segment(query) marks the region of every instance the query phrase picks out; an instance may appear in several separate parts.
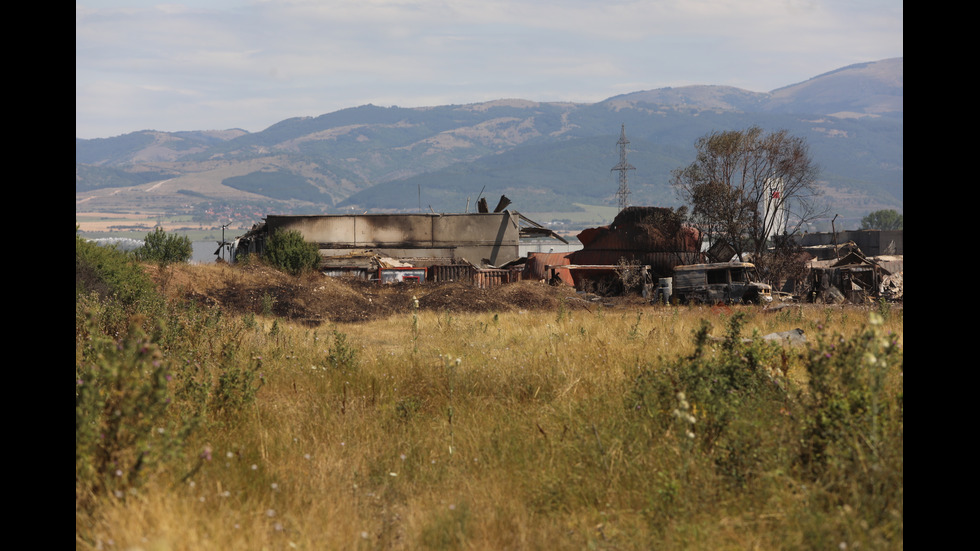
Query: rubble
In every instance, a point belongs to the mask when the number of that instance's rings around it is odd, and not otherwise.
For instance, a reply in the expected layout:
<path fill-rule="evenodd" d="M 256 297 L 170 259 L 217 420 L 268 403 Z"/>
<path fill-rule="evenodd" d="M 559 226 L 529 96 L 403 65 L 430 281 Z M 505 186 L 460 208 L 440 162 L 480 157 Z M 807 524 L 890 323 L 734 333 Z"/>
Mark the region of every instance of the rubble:
<path fill-rule="evenodd" d="M 899 273 L 887 275 L 881 282 L 880 289 L 881 296 L 887 300 L 894 301 L 899 301 L 903 300 L 903 272 L 897 272 Z"/>
<path fill-rule="evenodd" d="M 808 301 L 839 304 L 846 302 L 858 304 L 882 298 L 889 300 L 902 300 L 902 286 L 901 271 L 894 273 L 884 267 L 884 263 L 873 257 L 866 257 L 858 250 L 854 250 L 838 260 L 826 261 L 815 260 L 811 262 L 808 280 L 808 290 L 806 296 Z M 902 268 L 902 261 L 888 256 L 890 266 Z"/>

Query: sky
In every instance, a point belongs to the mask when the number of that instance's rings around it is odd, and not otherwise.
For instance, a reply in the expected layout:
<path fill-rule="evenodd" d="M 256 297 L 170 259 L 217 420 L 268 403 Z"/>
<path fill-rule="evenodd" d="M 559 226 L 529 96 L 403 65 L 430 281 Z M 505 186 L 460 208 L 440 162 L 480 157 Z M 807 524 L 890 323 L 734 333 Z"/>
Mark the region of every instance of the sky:
<path fill-rule="evenodd" d="M 852 64 L 903 56 L 903 2 L 898 0 L 208 0 L 166 3 L 143 0 L 82 0 L 76 3 L 76 138 L 105 138 L 143 130 L 168 131 L 242 129 L 255 133 L 289 117 L 315 116 L 361 105 L 416 107 L 475 103 L 497 99 L 591 103 L 629 92 L 698 84 L 726 85 L 764 93 Z"/>

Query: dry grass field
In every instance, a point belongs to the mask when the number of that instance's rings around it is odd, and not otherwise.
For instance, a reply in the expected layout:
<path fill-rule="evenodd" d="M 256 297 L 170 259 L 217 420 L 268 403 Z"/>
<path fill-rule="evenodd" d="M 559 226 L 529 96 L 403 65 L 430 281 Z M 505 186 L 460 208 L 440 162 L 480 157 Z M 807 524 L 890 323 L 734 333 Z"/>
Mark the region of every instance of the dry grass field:
<path fill-rule="evenodd" d="M 851 307 L 796 305 L 775 312 L 756 307 L 654 307 L 636 299 L 588 301 L 570 291 L 530 282 L 486 291 L 466 286 L 373 286 L 315 276 L 289 277 L 260 266 L 144 266 L 168 301 L 153 317 L 76 295 L 76 548 L 132 550 L 285 549 L 902 549 L 903 545 L 903 312 L 899 306 Z M 801 328 L 809 341 L 804 347 L 763 343 L 759 335 Z"/>

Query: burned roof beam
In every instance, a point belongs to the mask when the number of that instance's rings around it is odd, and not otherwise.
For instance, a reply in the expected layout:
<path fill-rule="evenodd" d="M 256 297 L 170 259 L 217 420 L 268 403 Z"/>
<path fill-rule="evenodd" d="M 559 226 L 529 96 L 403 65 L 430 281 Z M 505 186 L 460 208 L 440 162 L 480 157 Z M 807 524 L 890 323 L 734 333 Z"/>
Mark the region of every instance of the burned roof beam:
<path fill-rule="evenodd" d="M 520 233 L 521 237 L 553 237 L 568 245 L 568 241 L 553 231 L 519 213 L 516 213 L 520 221 L 531 225 L 531 227 L 520 226 Z"/>

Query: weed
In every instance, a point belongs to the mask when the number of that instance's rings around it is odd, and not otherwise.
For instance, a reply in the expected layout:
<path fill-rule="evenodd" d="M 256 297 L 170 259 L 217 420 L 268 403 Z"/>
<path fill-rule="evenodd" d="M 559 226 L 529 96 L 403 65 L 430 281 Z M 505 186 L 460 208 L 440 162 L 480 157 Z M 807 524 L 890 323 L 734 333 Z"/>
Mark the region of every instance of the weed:
<path fill-rule="evenodd" d="M 753 449 L 752 434 L 737 429 L 746 411 L 770 413 L 777 410 L 786 400 L 785 393 L 771 380 L 765 365 L 774 360 L 774 350 L 757 340 L 746 343 L 740 338 L 746 315 L 740 312 L 729 318 L 725 337 L 716 350 L 710 337 L 711 324 L 703 320 L 693 335 L 694 351 L 692 355 L 669 364 L 661 371 L 642 370 L 634 385 L 628 406 L 646 415 L 662 432 L 676 429 L 683 442 L 697 442 L 698 449 L 719 466 L 723 475 L 736 480 L 751 478 L 755 463 L 735 457 L 739 453 Z"/>
<path fill-rule="evenodd" d="M 129 255 L 113 247 L 103 247 L 82 238 L 76 234 L 76 306 L 81 300 L 86 302 L 85 309 L 102 323 L 107 333 L 116 334 L 128 329 L 127 319 L 135 313 L 148 318 L 159 315 L 163 312 L 163 298 L 138 263 Z"/>
<path fill-rule="evenodd" d="M 568 315 L 568 311 L 565 299 L 565 297 L 560 297 L 555 321 L 559 325 Z"/>
<path fill-rule="evenodd" d="M 411 332 L 412 348 L 413 354 L 418 354 L 418 343 L 420 335 L 419 318 L 419 301 L 417 297 L 413 296 L 412 299 L 412 315 Z"/>
<path fill-rule="evenodd" d="M 326 360 L 329 367 L 342 373 L 349 374 L 357 371 L 359 365 L 357 350 L 348 340 L 348 336 L 334 329 L 331 347 L 328 352 Z"/>
<path fill-rule="evenodd" d="M 781 323 L 788 324 L 799 324 L 804 321 L 803 314 L 803 310 L 802 306 L 784 308 L 780 313 L 778 317 Z"/>
<path fill-rule="evenodd" d="M 471 514 L 466 501 L 459 504 L 450 504 L 443 510 L 434 513 L 428 523 L 424 526 L 420 535 L 420 542 L 426 549 L 464 549 L 468 547 L 467 542 L 469 538 L 468 531 L 468 525 Z"/>
<path fill-rule="evenodd" d="M 822 338 L 811 351 L 807 369 L 809 377 L 809 391 L 806 396 L 809 424 L 805 433 L 804 463 L 817 470 L 831 468 L 834 461 L 845 468 L 863 463 L 879 464 L 883 460 L 882 451 L 884 442 L 901 434 L 903 425 L 902 354 L 896 343 L 881 332 L 880 327 L 883 321 L 880 315 L 872 312 L 867 330 L 849 339 L 836 335 L 830 338 Z M 897 393 L 888 386 L 899 388 Z"/>
<path fill-rule="evenodd" d="M 454 408 L 455 402 L 454 397 L 456 386 L 457 369 L 461 363 L 461 358 L 457 358 L 452 361 L 449 356 L 444 357 L 445 367 L 446 381 L 448 393 L 447 417 L 449 434 L 449 443 L 448 447 L 449 455 L 452 456 L 455 450 L 455 435 L 454 420 L 455 412 Z"/>
<path fill-rule="evenodd" d="M 270 317 L 274 315 L 274 309 L 276 302 L 276 298 L 272 295 L 267 292 L 262 294 L 261 299 L 261 313 L 263 316 Z"/>
<path fill-rule="evenodd" d="M 639 338 L 639 327 L 642 316 L 642 312 L 638 312 L 636 320 L 630 327 L 627 337 L 630 340 L 635 340 Z"/>
<path fill-rule="evenodd" d="M 170 381 L 174 370 L 162 351 L 137 327 L 115 342 L 93 331 L 76 364 L 76 500 L 86 501 L 86 494 L 98 495 L 107 492 L 121 497 L 129 489 L 142 485 L 155 470 L 181 452 L 188 435 L 197 423 L 197 417 L 181 418 L 172 416 Z"/>
<path fill-rule="evenodd" d="M 448 309 L 443 311 L 441 316 L 438 322 L 438 326 L 445 332 L 451 332 L 454 328 L 454 319 L 450 311 Z"/>
<path fill-rule="evenodd" d="M 879 298 L 875 305 L 875 309 L 878 314 L 884 322 L 889 321 L 891 314 L 891 303 L 883 298 Z"/>
<path fill-rule="evenodd" d="M 882 329 L 884 319 L 877 313 L 870 313 L 868 324 L 863 331 L 848 339 L 838 334 L 822 338 L 810 350 L 806 367 L 809 378 L 808 391 L 802 398 L 805 423 L 801 441 L 801 462 L 812 480 L 820 482 L 819 491 L 814 492 L 815 501 L 830 511 L 845 506 L 854 511 L 851 518 L 860 522 L 847 528 L 848 536 L 874 542 L 878 546 L 901 542 L 901 522 L 903 507 L 903 453 L 904 427 L 903 355 L 898 343 Z"/>
<path fill-rule="evenodd" d="M 248 406 L 253 403 L 259 390 L 265 382 L 262 372 L 262 360 L 260 356 L 243 362 L 237 353 L 237 347 L 229 344 L 225 351 L 221 369 L 218 375 L 217 382 L 212 401 L 212 408 L 217 412 L 226 416 L 230 419 L 236 419 Z"/>
<path fill-rule="evenodd" d="M 411 421 L 422 408 L 422 400 L 414 395 L 398 400 L 395 405 L 395 411 L 396 417 L 405 422 Z"/>

